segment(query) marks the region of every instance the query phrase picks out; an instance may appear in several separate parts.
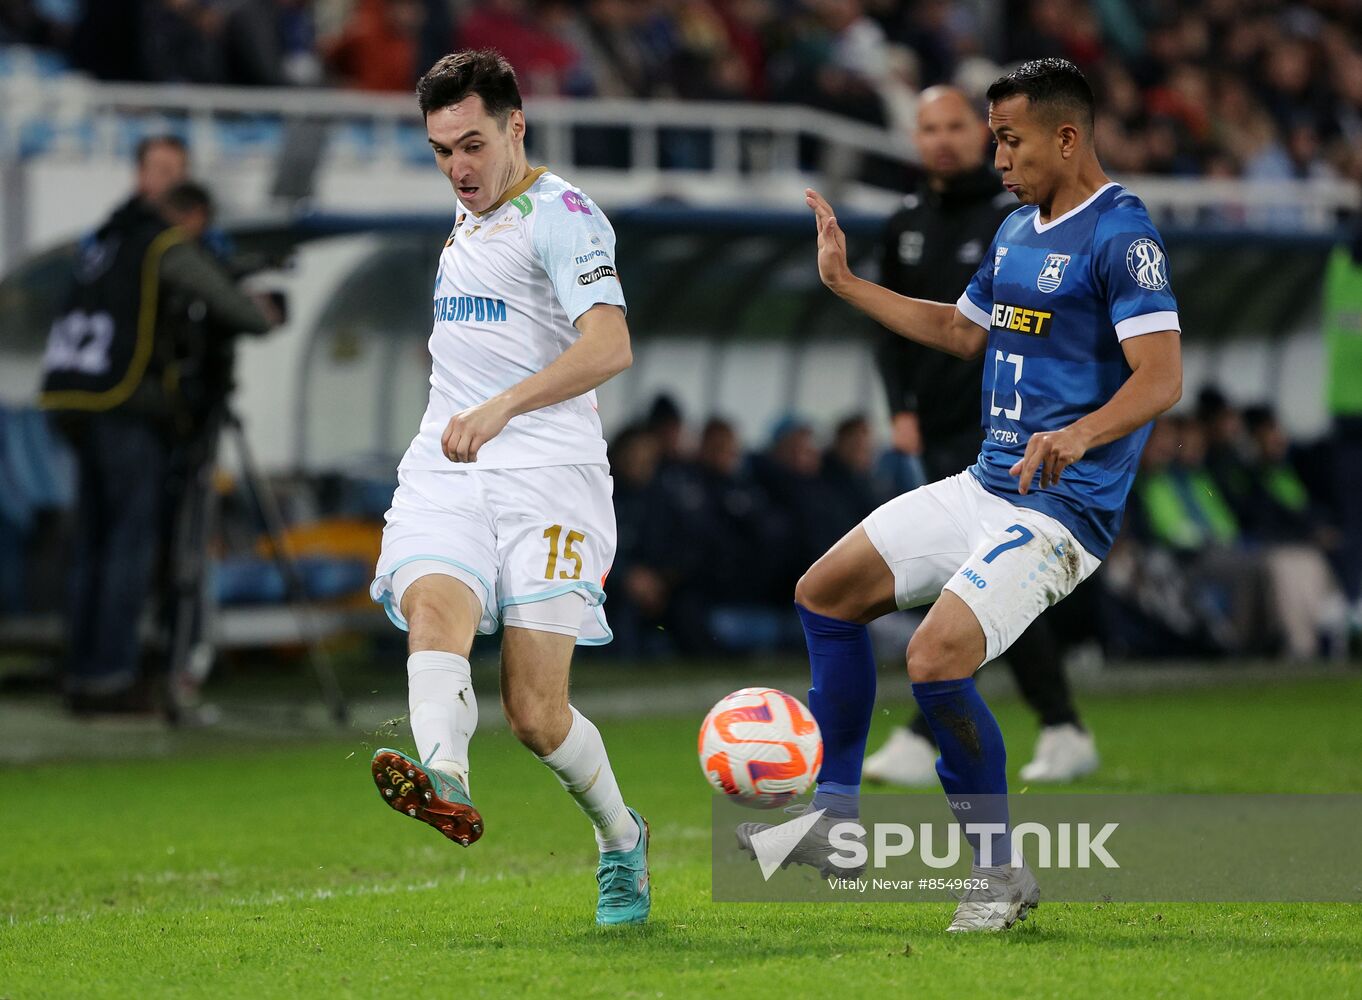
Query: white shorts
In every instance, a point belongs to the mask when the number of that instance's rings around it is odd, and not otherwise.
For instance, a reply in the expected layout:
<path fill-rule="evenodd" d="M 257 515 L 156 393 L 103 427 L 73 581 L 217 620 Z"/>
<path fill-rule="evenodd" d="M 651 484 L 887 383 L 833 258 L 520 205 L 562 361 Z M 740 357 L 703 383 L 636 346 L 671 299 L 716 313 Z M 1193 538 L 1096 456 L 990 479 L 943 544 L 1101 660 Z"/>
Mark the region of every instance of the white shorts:
<path fill-rule="evenodd" d="M 603 583 L 615 556 L 616 528 L 612 498 L 613 482 L 605 465 L 567 465 L 523 469 L 399 471 L 399 484 L 387 515 L 380 555 L 370 593 L 399 628 L 408 628 L 401 612 L 402 591 L 422 573 L 400 572 L 404 567 L 452 576 L 468 585 L 483 604 L 479 633 L 496 632 L 509 607 L 541 602 L 568 593 L 579 593 L 584 600 L 578 645 L 601 645 L 613 639 L 603 611 Z M 536 620 L 534 615 L 521 615 L 525 622 Z"/>
<path fill-rule="evenodd" d="M 1049 515 L 1018 506 L 988 492 L 968 471 L 906 493 L 884 504 L 862 522 L 870 540 L 893 572 L 896 602 L 901 609 L 932 603 L 946 589 L 962 598 L 977 617 L 986 638 L 985 663 L 1002 654 L 1043 611 L 1069 594 L 1101 564 L 1099 560 L 1086 551 L 1064 525 Z"/>

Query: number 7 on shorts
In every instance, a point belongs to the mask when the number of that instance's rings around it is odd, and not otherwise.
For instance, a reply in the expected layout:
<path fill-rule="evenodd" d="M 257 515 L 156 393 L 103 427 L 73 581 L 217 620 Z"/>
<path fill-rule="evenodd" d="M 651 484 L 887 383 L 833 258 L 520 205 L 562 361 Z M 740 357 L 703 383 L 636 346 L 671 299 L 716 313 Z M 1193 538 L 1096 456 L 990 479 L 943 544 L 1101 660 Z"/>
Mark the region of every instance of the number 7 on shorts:
<path fill-rule="evenodd" d="M 983 559 L 984 564 L 992 563 L 997 556 L 1006 551 L 1023 545 L 1034 538 L 1033 532 L 1019 524 L 1014 524 L 1005 529 L 1009 533 L 1016 533 L 1017 537 L 1009 541 L 1004 542 L 992 549 Z"/>

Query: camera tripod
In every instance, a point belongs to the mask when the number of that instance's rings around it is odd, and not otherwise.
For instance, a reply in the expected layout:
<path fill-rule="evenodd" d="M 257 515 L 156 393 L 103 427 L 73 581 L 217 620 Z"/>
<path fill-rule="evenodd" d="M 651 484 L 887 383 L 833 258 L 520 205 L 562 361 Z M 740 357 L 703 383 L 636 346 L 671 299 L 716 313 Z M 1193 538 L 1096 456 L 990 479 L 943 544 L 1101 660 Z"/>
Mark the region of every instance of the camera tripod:
<path fill-rule="evenodd" d="M 320 643 L 316 615 L 297 562 L 287 541 L 286 527 L 276 495 L 255 462 L 240 418 L 224 400 L 216 404 L 200 435 L 187 446 L 184 491 L 174 518 L 171 541 L 169 655 L 167 714 L 173 725 L 193 722 L 196 695 L 212 669 L 214 649 L 204 634 L 210 600 L 208 595 L 207 548 L 217 520 L 219 504 L 212 480 L 223 437 L 233 438 L 242 476 L 265 528 L 274 562 L 285 584 L 287 599 L 307 654 L 308 663 L 333 720 L 341 726 L 349 719 L 349 709 L 329 654 Z"/>

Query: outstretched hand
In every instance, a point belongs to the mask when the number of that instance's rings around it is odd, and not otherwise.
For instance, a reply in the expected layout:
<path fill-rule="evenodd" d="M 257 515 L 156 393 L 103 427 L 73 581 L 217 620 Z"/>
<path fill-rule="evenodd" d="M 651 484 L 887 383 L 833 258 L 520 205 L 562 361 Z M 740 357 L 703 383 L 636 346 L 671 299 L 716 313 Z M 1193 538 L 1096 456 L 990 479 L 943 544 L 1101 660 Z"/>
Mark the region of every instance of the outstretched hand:
<path fill-rule="evenodd" d="M 805 192 L 806 204 L 814 211 L 817 230 L 817 263 L 820 277 L 824 284 L 834 291 L 852 276 L 848 263 L 845 235 L 838 224 L 832 208 L 824 198 L 809 187 Z"/>

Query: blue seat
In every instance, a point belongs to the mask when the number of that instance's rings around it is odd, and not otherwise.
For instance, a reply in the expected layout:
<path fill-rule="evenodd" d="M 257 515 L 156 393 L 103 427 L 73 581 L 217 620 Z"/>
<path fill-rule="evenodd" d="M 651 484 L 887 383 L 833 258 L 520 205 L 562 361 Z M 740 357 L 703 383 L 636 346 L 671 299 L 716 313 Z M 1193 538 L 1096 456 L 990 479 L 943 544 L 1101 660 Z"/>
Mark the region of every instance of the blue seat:
<path fill-rule="evenodd" d="M 218 604 L 225 605 L 282 603 L 288 596 L 287 584 L 278 566 L 272 559 L 255 556 L 225 557 L 214 566 L 213 584 Z M 309 598 L 322 600 L 347 596 L 365 591 L 371 579 L 370 568 L 365 561 L 357 559 L 322 557 L 306 557 L 296 561 L 304 589 Z"/>
<path fill-rule="evenodd" d="M 283 124 L 278 117 L 257 115 L 221 120 L 215 123 L 217 140 L 225 156 L 242 156 L 263 153 L 272 153 L 281 147 L 283 139 Z"/>

